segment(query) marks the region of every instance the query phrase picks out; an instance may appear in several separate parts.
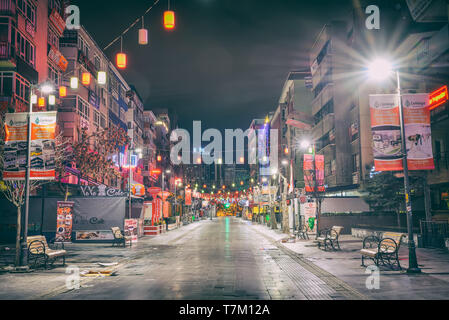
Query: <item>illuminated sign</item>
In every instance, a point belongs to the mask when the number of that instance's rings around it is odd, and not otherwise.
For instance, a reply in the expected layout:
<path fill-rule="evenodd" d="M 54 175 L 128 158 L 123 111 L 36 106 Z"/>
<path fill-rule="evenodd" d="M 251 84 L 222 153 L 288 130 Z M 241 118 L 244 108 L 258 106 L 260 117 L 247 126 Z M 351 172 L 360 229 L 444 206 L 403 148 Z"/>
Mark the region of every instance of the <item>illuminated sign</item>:
<path fill-rule="evenodd" d="M 439 106 L 445 103 L 449 100 L 448 90 L 447 86 L 443 86 L 443 87 L 433 92 L 429 95 L 429 110 L 433 110 L 437 108 Z"/>

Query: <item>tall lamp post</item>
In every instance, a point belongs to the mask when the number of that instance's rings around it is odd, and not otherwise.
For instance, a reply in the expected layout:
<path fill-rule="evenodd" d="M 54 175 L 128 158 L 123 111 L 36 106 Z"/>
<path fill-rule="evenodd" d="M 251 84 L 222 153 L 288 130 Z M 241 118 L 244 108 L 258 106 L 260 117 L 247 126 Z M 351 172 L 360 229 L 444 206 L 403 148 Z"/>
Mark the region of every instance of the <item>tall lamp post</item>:
<path fill-rule="evenodd" d="M 28 254 L 27 242 L 28 224 L 29 211 L 30 201 L 29 202 L 30 194 L 30 182 L 31 160 L 31 131 L 32 127 L 31 118 L 33 111 L 33 106 L 36 102 L 37 98 L 34 93 L 34 90 L 39 88 L 41 93 L 45 95 L 48 95 L 54 92 L 54 87 L 50 84 L 45 84 L 41 85 L 30 85 L 30 95 L 29 112 L 27 118 L 27 162 L 25 180 L 25 210 L 23 220 L 23 227 L 22 225 L 23 235 L 20 244 L 20 249 L 21 250 L 19 267 L 23 267 L 27 266 L 28 262 L 27 260 Z"/>
<path fill-rule="evenodd" d="M 410 188 L 408 167 L 404 118 L 404 113 L 401 92 L 401 86 L 399 69 L 394 70 L 389 62 L 383 59 L 377 59 L 371 63 L 368 69 L 370 77 L 377 80 L 382 80 L 388 78 L 393 73 L 395 73 L 397 85 L 397 90 L 399 107 L 402 153 L 403 157 L 405 200 L 407 216 L 408 239 L 409 259 L 409 267 L 407 270 L 408 273 L 420 273 L 421 271 L 418 265 L 416 254 L 416 247 L 414 239 L 413 224 L 413 216 L 410 192 Z"/>

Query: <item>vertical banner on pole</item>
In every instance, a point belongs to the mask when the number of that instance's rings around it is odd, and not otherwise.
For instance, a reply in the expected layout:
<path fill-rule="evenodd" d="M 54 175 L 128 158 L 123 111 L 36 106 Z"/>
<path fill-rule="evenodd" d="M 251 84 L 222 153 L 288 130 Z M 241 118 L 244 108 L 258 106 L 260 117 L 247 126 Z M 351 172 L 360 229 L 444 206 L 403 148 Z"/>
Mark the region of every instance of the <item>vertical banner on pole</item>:
<path fill-rule="evenodd" d="M 71 243 L 72 239 L 73 215 L 74 202 L 68 202 L 57 201 L 57 228 L 55 240 L 57 242 Z"/>
<path fill-rule="evenodd" d="M 190 189 L 186 189 L 185 192 L 185 205 L 189 206 L 192 205 L 192 190 Z"/>
<path fill-rule="evenodd" d="M 4 163 L 3 180 L 25 180 L 27 157 L 27 113 L 16 113 L 12 114 L 8 113 L 5 117 L 5 132 L 6 134 L 4 150 Z"/>
<path fill-rule="evenodd" d="M 315 192 L 315 184 L 316 182 L 317 192 L 325 192 L 325 187 L 324 164 L 324 155 L 315 155 L 315 156 L 308 154 L 304 154 L 304 172 L 305 188 L 306 192 Z M 315 167 L 315 171 L 316 181 L 315 180 L 313 171 Z M 313 162 L 315 157 L 315 163 Z"/>
<path fill-rule="evenodd" d="M 371 120 L 373 139 L 373 151 L 375 167 L 375 171 L 398 171 L 403 170 L 402 158 L 400 121 L 399 108 L 399 99 L 398 95 L 392 94 L 383 94 L 381 95 L 370 95 L 369 100 L 370 100 Z"/>
<path fill-rule="evenodd" d="M 403 98 L 404 117 L 407 155 L 408 165 L 409 170 L 434 170 L 435 168 L 433 156 L 430 117 L 430 111 L 428 106 L 429 100 L 429 94 L 405 94 Z"/>
<path fill-rule="evenodd" d="M 30 180 L 55 180 L 55 166 L 56 162 L 55 155 L 55 150 L 56 118 L 57 112 L 40 112 L 31 114 L 31 148 L 30 152 L 31 160 Z"/>

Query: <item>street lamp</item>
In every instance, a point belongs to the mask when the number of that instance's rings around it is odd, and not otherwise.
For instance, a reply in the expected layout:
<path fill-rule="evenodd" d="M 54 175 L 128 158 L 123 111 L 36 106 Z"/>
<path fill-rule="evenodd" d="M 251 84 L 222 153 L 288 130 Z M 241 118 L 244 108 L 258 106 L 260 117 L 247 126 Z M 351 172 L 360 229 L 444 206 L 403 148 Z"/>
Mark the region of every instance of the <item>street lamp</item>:
<path fill-rule="evenodd" d="M 30 201 L 29 202 L 30 194 L 30 180 L 31 158 L 30 154 L 31 152 L 31 131 L 32 127 L 31 122 L 31 116 L 33 112 L 33 105 L 35 102 L 36 98 L 33 99 L 34 95 L 34 89 L 40 88 L 41 94 L 49 94 L 54 91 L 54 87 L 50 83 L 46 83 L 40 86 L 31 84 L 30 89 L 30 97 L 29 112 L 27 116 L 27 128 L 28 132 L 27 137 L 27 163 L 25 181 L 25 208 L 23 228 L 23 236 L 20 245 L 20 249 L 21 253 L 20 258 L 20 266 L 23 267 L 27 266 L 28 262 L 27 260 L 28 254 L 27 242 L 28 224 L 29 211 Z"/>
<path fill-rule="evenodd" d="M 410 195 L 410 188 L 408 168 L 406 142 L 405 138 L 404 113 L 401 92 L 400 74 L 398 69 L 394 69 L 389 61 L 385 59 L 380 58 L 375 60 L 369 65 L 368 70 L 369 75 L 372 79 L 380 81 L 386 79 L 391 76 L 392 73 L 395 73 L 397 84 L 397 90 L 399 105 L 400 124 L 401 132 L 401 142 L 403 158 L 405 198 L 407 217 L 408 238 L 409 258 L 409 267 L 407 270 L 408 273 L 420 273 L 421 271 L 418 265 L 416 254 L 416 248 L 414 240 L 412 205 Z"/>

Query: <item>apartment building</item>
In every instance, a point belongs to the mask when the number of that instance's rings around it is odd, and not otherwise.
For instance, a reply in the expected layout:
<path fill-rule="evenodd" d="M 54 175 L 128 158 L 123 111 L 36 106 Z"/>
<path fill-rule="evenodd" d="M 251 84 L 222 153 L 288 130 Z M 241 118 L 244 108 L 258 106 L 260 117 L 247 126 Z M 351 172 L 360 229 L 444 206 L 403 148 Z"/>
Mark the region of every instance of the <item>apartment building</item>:
<path fill-rule="evenodd" d="M 57 0 L 1 0 L 0 5 L 0 112 L 28 112 L 30 95 L 30 85 L 51 82 L 56 86 L 60 84 L 62 72 L 67 68 L 65 57 L 58 51 L 58 43 L 66 24 L 63 19 L 63 1 Z M 47 106 L 39 111 L 48 109 Z"/>

